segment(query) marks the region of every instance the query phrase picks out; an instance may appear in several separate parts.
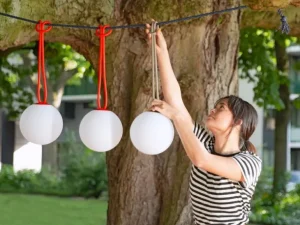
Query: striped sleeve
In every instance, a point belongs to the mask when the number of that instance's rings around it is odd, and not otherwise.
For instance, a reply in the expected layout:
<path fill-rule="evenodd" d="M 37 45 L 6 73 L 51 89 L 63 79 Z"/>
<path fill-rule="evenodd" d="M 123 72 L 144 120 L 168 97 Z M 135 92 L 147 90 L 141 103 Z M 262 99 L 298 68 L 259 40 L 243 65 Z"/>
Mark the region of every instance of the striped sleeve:
<path fill-rule="evenodd" d="M 212 137 L 211 136 L 203 126 L 202 128 L 202 126 L 195 122 L 194 131 L 193 131 L 197 138 L 204 144 L 210 142 Z"/>
<path fill-rule="evenodd" d="M 240 167 L 245 181 L 244 182 L 240 182 L 241 186 L 245 188 L 248 188 L 254 184 L 256 184 L 258 180 L 260 173 L 261 173 L 262 163 L 261 159 L 257 156 L 248 152 L 242 152 L 232 157 L 237 162 Z"/>

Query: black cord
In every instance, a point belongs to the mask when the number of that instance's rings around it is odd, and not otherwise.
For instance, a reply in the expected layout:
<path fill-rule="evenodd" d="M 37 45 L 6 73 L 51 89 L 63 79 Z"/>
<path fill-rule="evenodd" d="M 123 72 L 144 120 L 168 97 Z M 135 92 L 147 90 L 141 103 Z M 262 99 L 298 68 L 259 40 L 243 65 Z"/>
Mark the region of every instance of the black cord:
<path fill-rule="evenodd" d="M 240 7 L 236 7 L 207 13 L 195 15 L 193 16 L 176 19 L 168 21 L 158 22 L 157 25 L 161 26 L 173 23 L 180 22 L 188 20 L 195 19 L 211 15 L 219 14 L 236 10 L 247 8 L 247 6 L 238 6 Z M 61 24 L 57 24 L 53 23 L 55 24 L 48 24 L 54 27 L 63 27 L 70 28 L 89 29 L 96 29 L 99 27 L 97 26 L 91 26 L 77 25 Z M 32 23 L 37 25 L 38 21 L 28 19 L 12 15 L 5 13 L 0 12 L 0 15 L 27 22 Z M 111 26 L 110 29 L 115 29 L 134 28 L 140 28 L 140 27 L 144 28 L 146 24 L 134 24 L 132 25 L 125 25 L 115 26 Z"/>
<path fill-rule="evenodd" d="M 236 7 L 222 10 L 218 11 L 211 12 L 197 15 L 192 16 L 178 19 L 170 20 L 171 21 L 159 22 L 158 25 L 160 26 L 173 23 L 178 22 L 180 22 L 188 20 L 195 19 L 211 15 L 219 14 L 231 11 L 236 10 L 247 8 L 249 7 L 245 6 L 238 6 L 240 7 Z"/>
<path fill-rule="evenodd" d="M 33 23 L 36 24 L 37 22 L 33 20 L 28 19 L 20 17 L 19 17 L 12 15 L 0 12 L 0 15 L 16 19 L 21 20 L 27 22 Z"/>
<path fill-rule="evenodd" d="M 158 22 L 157 25 L 160 26 L 183 21 L 195 19 L 211 15 L 214 15 L 241 9 L 248 8 L 247 6 L 238 6 L 240 7 L 236 7 L 213 12 L 205 13 L 187 17 L 172 20 L 168 21 Z M 283 14 L 281 10 L 279 8 L 278 13 L 281 17 L 281 26 L 280 28 L 282 32 L 287 34 L 291 31 L 288 24 L 287 19 Z M 54 27 L 78 28 L 81 29 L 98 29 L 98 26 L 91 26 L 77 25 L 61 24 L 57 24 L 53 23 L 55 24 L 48 24 Z M 32 23 L 37 25 L 38 21 L 28 19 L 12 15 L 5 13 L 0 12 L 0 15 L 27 22 Z M 144 28 L 146 24 L 134 24 L 132 25 L 128 25 L 110 26 L 110 29 L 114 29 L 135 28 Z"/>

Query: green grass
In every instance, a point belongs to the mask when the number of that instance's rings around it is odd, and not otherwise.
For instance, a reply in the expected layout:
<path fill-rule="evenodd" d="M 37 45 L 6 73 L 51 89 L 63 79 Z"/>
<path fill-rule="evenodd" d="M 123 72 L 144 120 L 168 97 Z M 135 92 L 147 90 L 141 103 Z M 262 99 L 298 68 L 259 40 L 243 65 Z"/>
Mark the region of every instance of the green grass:
<path fill-rule="evenodd" d="M 32 195 L 12 194 L 0 194 L 0 224 L 3 225 L 106 225 L 106 220 L 107 202 L 100 200 L 90 200 L 76 199 L 49 197 Z"/>

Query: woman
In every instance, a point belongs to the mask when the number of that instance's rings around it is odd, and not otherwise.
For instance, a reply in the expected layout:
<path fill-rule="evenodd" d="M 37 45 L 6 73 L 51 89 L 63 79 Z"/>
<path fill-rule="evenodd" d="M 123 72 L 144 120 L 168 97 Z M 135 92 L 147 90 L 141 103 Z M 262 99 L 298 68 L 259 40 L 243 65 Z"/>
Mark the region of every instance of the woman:
<path fill-rule="evenodd" d="M 249 139 L 255 129 L 257 122 L 257 113 L 252 105 L 238 97 L 234 96 L 228 96 L 220 99 L 216 103 L 205 122 L 205 126 L 212 133 L 212 137 L 202 126 L 193 122 L 182 100 L 180 88 L 173 71 L 170 61 L 166 43 L 161 30 L 156 31 L 157 45 L 156 47 L 162 87 L 165 101 L 154 100 L 152 104 L 151 110 L 159 112 L 172 120 L 183 144 L 185 150 L 192 163 L 192 169 L 190 181 L 190 191 L 192 203 L 193 215 L 196 224 L 229 224 L 233 225 L 238 224 L 246 224 L 249 220 L 248 215 L 250 211 L 250 202 L 254 192 L 257 181 L 261 171 L 261 161 L 255 153 L 255 147 L 250 143 Z M 147 24 L 146 32 L 150 41 L 152 36 L 149 33 L 150 26 Z"/>

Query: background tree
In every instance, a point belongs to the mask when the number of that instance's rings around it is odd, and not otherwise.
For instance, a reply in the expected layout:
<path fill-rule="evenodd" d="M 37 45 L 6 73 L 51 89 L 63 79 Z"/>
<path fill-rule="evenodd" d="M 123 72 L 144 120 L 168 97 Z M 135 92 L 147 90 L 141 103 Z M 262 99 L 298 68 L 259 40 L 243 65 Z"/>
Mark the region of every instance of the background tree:
<path fill-rule="evenodd" d="M 275 196 L 279 192 L 285 191 L 286 178 L 285 174 L 287 170 L 287 153 L 289 150 L 287 146 L 287 141 L 288 125 L 290 121 L 291 111 L 291 103 L 297 105 L 298 99 L 294 100 L 290 100 L 290 90 L 288 72 L 288 56 L 286 50 L 289 46 L 299 43 L 299 40 L 295 37 L 288 36 L 269 30 L 264 30 L 253 28 L 248 29 L 243 29 L 241 32 L 241 38 L 239 63 L 239 67 L 241 70 L 241 77 L 256 83 L 254 90 L 254 99 L 258 105 L 262 107 L 266 110 L 266 115 L 271 109 L 275 109 L 275 122 L 274 149 L 275 153 L 274 172 L 274 192 Z"/>
<path fill-rule="evenodd" d="M 8 112 L 11 119 L 15 119 L 20 116 L 24 109 L 35 101 L 35 97 L 37 80 L 37 43 L 30 43 L 30 45 L 22 46 L 12 52 L 10 51 L 2 51 L 1 60 L 1 75 L 2 86 L 0 103 Z M 88 61 L 81 55 L 72 49 L 69 45 L 57 43 L 46 43 L 45 46 L 46 69 L 48 86 L 48 103 L 53 105 L 57 108 L 59 108 L 64 90 L 65 85 L 80 85 L 83 77 L 93 77 L 94 71 L 89 61 Z M 23 102 L 26 104 L 20 108 L 11 108 L 12 105 L 21 103 Z M 11 98 L 18 92 L 20 92 L 19 97 L 21 98 Z M 22 95 L 31 96 L 25 100 L 27 101 L 22 100 Z"/>
<path fill-rule="evenodd" d="M 19 86 L 19 77 L 17 72 L 13 66 L 9 64 L 6 57 L 0 57 L 0 87 L 1 85 L 0 94 L 0 108 L 4 109 L 6 114 L 8 114 L 10 119 L 15 119 L 32 101 L 33 96 L 31 91 L 27 88 Z"/>
<path fill-rule="evenodd" d="M 122 141 L 114 150 L 107 153 L 109 193 L 108 224 L 119 225 L 176 225 L 191 224 L 191 211 L 188 202 L 188 184 L 190 168 L 190 163 L 184 152 L 177 135 L 170 150 L 158 156 L 146 156 L 136 151 L 131 144 L 129 137 L 129 127 L 134 118 L 146 108 L 151 101 L 151 53 L 146 43 L 143 29 L 124 29 L 114 31 L 107 41 L 107 69 L 110 100 L 109 109 L 117 113 L 123 122 L 124 132 Z M 172 63 L 183 93 L 183 97 L 187 107 L 193 118 L 198 119 L 202 117 L 219 97 L 237 92 L 237 60 L 241 12 L 235 11 L 227 14 L 211 16 L 203 19 L 167 26 L 163 29 L 167 40 Z M 56 23 L 87 25 L 109 24 L 114 25 L 142 23 L 148 22 L 152 18 L 161 21 L 229 8 L 240 4 L 239 0 L 187 1 L 178 2 L 168 1 L 141 1 L 131 0 L 101 1 L 85 0 L 69 1 L 67 5 L 63 0 L 44 2 L 43 7 L 31 2 L 18 2 L 13 0 L 1 4 L 2 11 L 36 20 L 47 19 Z M 98 49 L 98 41 L 92 30 L 55 28 L 45 36 L 47 41 L 56 41 L 71 45 L 74 49 L 86 57 L 96 68 Z M 5 49 L 30 42 L 36 39 L 36 34 L 32 26 L 9 19 L 4 19 L 0 28 L 0 49 Z M 263 7 L 282 6 L 292 4 L 297 4 L 298 1 L 274 1 L 268 0 Z M 272 28 L 277 27 L 278 15 L 274 13 L 260 11 L 260 15 L 267 15 L 275 21 Z M 251 3 L 251 8 L 259 8 L 261 4 L 258 0 L 244 1 L 244 4 Z M 292 16 L 288 15 L 292 24 L 298 21 L 296 15 Z M 244 25 L 246 27 L 253 18 L 248 18 Z"/>

